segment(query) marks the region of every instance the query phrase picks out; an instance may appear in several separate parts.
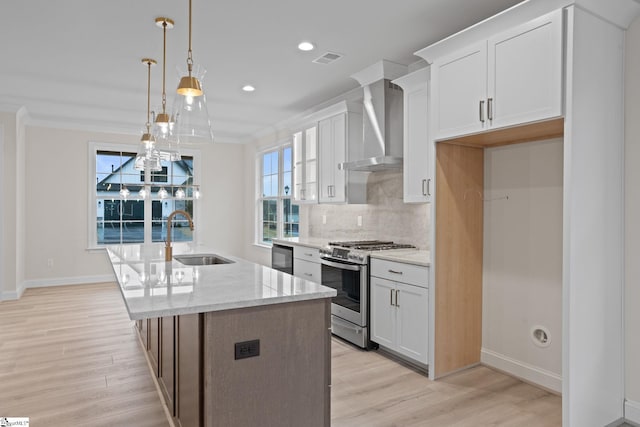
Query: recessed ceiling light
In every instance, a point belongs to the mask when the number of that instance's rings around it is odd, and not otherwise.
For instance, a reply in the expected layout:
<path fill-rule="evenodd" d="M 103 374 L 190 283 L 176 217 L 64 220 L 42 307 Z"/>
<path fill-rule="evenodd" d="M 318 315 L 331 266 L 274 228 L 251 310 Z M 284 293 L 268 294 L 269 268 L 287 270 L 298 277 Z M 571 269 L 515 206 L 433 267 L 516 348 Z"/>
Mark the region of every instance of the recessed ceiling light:
<path fill-rule="evenodd" d="M 242 87 L 242 90 L 246 92 L 251 92 L 255 91 L 255 87 L 251 85 L 247 84 Z"/>
<path fill-rule="evenodd" d="M 304 41 L 298 44 L 298 49 L 302 51 L 310 51 L 314 49 L 315 47 L 313 43 L 306 41 Z"/>

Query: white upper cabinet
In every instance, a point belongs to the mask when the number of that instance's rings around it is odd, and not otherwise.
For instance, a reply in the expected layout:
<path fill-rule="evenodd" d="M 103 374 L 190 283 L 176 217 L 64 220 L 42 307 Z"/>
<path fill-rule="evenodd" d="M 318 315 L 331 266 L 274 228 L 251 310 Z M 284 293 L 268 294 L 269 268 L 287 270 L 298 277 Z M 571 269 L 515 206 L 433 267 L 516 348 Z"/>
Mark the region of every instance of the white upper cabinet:
<path fill-rule="evenodd" d="M 294 172 L 294 191 L 293 195 L 294 199 L 297 203 L 317 203 L 317 169 L 318 165 L 317 156 L 317 126 L 313 125 L 293 134 L 293 154 L 294 162 L 293 166 Z"/>
<path fill-rule="evenodd" d="M 346 161 L 346 113 L 342 113 L 320 121 L 318 126 L 319 130 L 319 157 L 320 161 L 319 178 L 320 185 L 319 194 L 319 201 L 322 203 L 342 203 L 346 202 L 345 170 L 339 170 L 339 165 Z"/>
<path fill-rule="evenodd" d="M 429 75 L 430 71 L 428 67 L 416 71 L 392 81 L 403 88 L 404 129 L 403 136 L 403 179 L 404 203 L 430 202 L 433 188 L 433 183 L 431 165 L 433 144 L 429 140 L 428 104 L 429 100 L 428 93 Z"/>
<path fill-rule="evenodd" d="M 493 129 L 519 125 L 562 116 L 562 12 L 558 10 L 518 26 L 451 54 L 437 58 L 432 64 L 433 116 L 434 136 L 436 140 L 447 139 Z"/>
<path fill-rule="evenodd" d="M 340 204 L 349 203 L 366 203 L 366 182 L 369 172 L 347 171 L 340 167 L 342 163 L 362 157 L 362 120 L 361 105 L 345 102 L 341 102 L 333 106 L 323 110 L 318 122 L 318 176 L 319 202 Z"/>

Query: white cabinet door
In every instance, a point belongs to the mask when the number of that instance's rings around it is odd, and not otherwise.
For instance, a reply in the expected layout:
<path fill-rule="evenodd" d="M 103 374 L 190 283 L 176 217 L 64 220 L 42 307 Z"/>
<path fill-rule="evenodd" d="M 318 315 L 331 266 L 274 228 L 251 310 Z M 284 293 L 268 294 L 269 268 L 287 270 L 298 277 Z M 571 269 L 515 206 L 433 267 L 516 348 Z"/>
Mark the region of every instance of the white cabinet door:
<path fill-rule="evenodd" d="M 302 131 L 298 132 L 293 135 L 293 151 L 294 187 L 293 198 L 298 203 L 317 203 L 317 156 L 317 126 L 311 126 Z"/>
<path fill-rule="evenodd" d="M 396 283 L 397 288 L 396 293 L 397 317 L 397 335 L 396 350 L 400 353 L 427 365 L 428 361 L 428 289 L 401 283 Z"/>
<path fill-rule="evenodd" d="M 433 126 L 435 126 L 435 139 L 444 139 L 466 134 L 482 131 L 486 126 L 485 105 L 487 96 L 487 44 L 486 40 L 439 59 L 431 65 L 433 96 Z"/>
<path fill-rule="evenodd" d="M 431 198 L 432 182 L 431 161 L 432 157 L 431 148 L 434 144 L 429 140 L 428 113 L 428 89 L 430 69 L 426 67 L 392 81 L 403 88 L 404 111 L 403 176 L 404 202 L 409 203 L 429 202 Z"/>
<path fill-rule="evenodd" d="M 395 347 L 396 308 L 393 304 L 395 295 L 395 290 L 396 284 L 388 280 L 375 277 L 370 277 L 371 302 L 371 340 L 381 345 L 391 348 Z"/>
<path fill-rule="evenodd" d="M 319 161 L 320 165 L 319 176 L 319 202 L 324 203 L 342 203 L 346 201 L 346 192 L 345 171 L 338 169 L 338 165 L 346 161 L 346 112 L 320 121 L 318 126 L 319 136 Z"/>
<path fill-rule="evenodd" d="M 487 116 L 493 128 L 503 127 L 562 116 L 562 10 L 551 13 L 488 39 L 488 83 Z"/>

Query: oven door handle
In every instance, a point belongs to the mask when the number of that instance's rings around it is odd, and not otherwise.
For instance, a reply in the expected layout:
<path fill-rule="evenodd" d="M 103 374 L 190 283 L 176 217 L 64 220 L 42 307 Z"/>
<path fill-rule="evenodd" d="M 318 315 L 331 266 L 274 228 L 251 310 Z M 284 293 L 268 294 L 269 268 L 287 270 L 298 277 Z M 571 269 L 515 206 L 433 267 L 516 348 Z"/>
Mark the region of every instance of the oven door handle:
<path fill-rule="evenodd" d="M 327 260 L 323 258 L 321 260 L 321 264 L 327 266 L 345 270 L 354 271 L 361 271 L 361 267 L 360 265 L 356 265 L 340 263 Z"/>

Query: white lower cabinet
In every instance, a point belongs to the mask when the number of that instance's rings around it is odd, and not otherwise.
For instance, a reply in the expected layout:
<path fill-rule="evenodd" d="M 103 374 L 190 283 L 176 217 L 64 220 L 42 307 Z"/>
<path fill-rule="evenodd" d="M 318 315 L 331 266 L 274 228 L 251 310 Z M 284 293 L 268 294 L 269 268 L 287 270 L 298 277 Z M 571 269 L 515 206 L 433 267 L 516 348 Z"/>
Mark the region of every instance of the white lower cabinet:
<path fill-rule="evenodd" d="M 318 283 L 322 282 L 321 281 L 320 277 L 321 275 L 321 266 L 319 263 L 308 261 L 302 259 L 294 258 L 294 276 L 298 277 Z"/>
<path fill-rule="evenodd" d="M 428 365 L 428 268 L 394 262 L 371 259 L 371 340 L 379 345 L 400 355 L 424 365 Z M 413 283 L 405 283 L 401 280 L 409 281 Z"/>
<path fill-rule="evenodd" d="M 318 249 L 295 245 L 294 250 L 293 268 L 294 276 L 298 277 L 318 283 L 321 283 L 321 272 L 320 255 Z"/>

